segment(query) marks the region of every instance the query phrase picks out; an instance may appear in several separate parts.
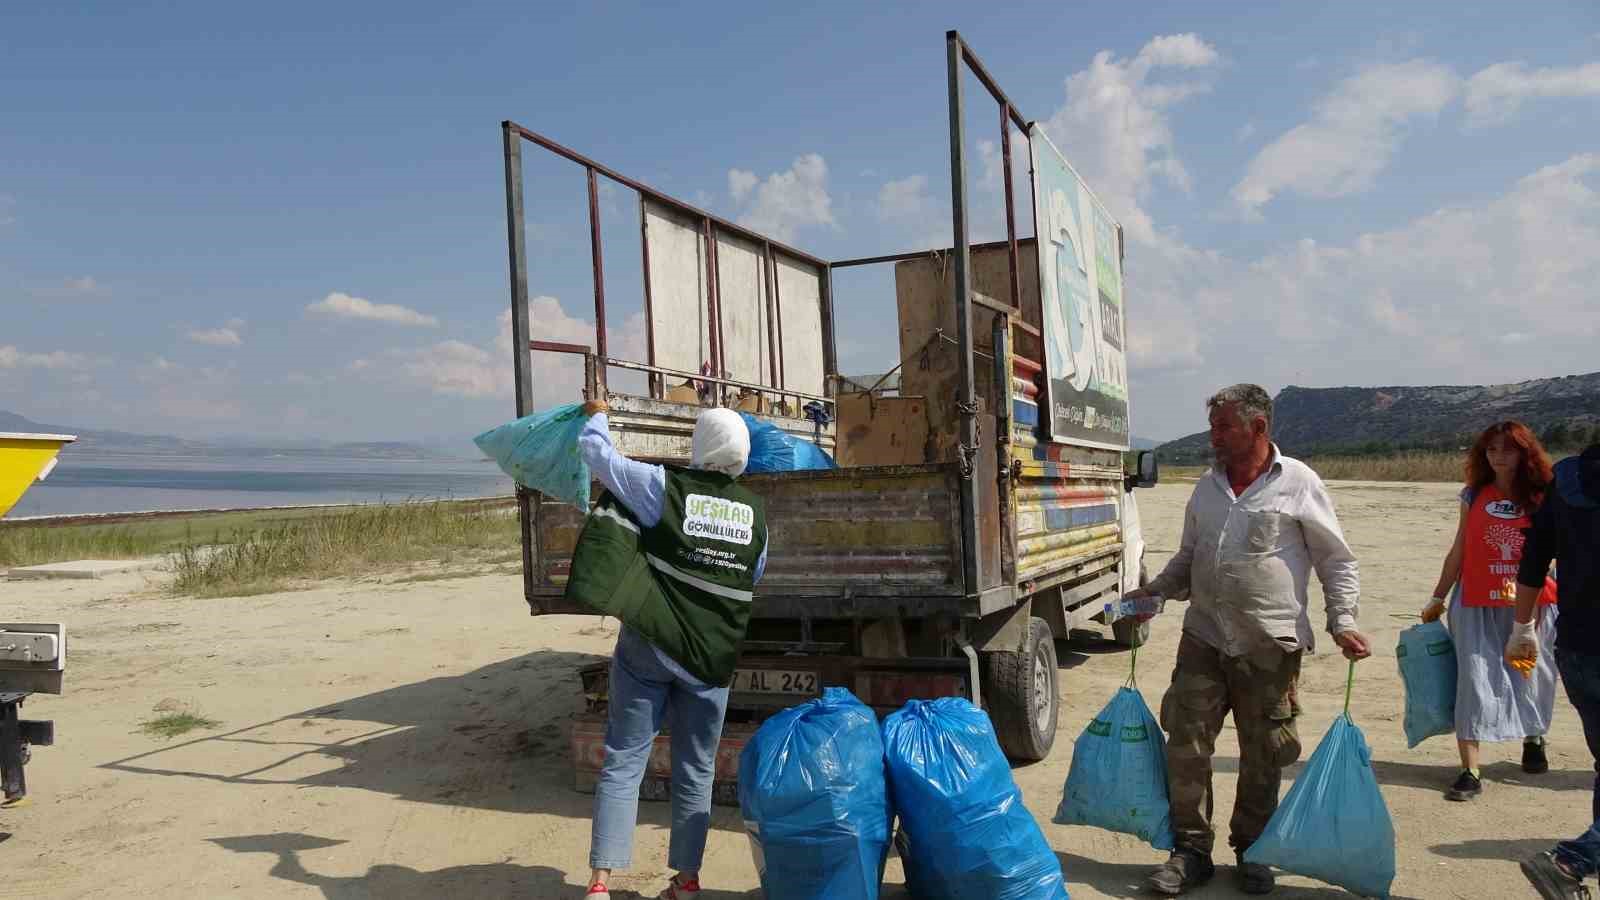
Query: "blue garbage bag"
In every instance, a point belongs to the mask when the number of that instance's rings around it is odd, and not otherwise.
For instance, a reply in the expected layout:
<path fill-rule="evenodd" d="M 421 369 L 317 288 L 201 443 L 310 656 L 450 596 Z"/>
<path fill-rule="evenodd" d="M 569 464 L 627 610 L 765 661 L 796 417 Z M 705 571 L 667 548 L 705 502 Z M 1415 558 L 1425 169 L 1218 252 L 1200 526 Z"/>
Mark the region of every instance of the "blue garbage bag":
<path fill-rule="evenodd" d="M 1071 766 L 1054 820 L 1057 824 L 1086 825 L 1137 836 L 1159 850 L 1172 850 L 1174 845 L 1170 818 L 1164 736 L 1157 720 L 1136 688 L 1122 687 L 1076 739 Z"/>
<path fill-rule="evenodd" d="M 479 449 L 517 483 L 588 512 L 591 475 L 579 452 L 578 437 L 587 421 L 582 404 L 573 403 L 534 413 L 481 433 L 473 440 Z"/>
<path fill-rule="evenodd" d="M 739 801 L 762 886 L 768 900 L 877 900 L 890 839 L 892 817 L 883 764 L 883 744 L 876 715 L 845 688 L 829 687 L 821 698 L 784 710 L 766 721 L 749 740 L 739 760 Z"/>
<path fill-rule="evenodd" d="M 1361 896 L 1387 898 L 1396 872 L 1394 828 L 1371 765 L 1371 754 L 1362 732 L 1345 713 L 1337 718 L 1286 795 L 1261 837 L 1248 848 L 1243 859 L 1335 884 Z"/>
<path fill-rule="evenodd" d="M 1436 621 L 1412 626 L 1402 632 L 1396 650 L 1396 656 L 1405 692 L 1404 731 L 1410 748 L 1414 748 L 1428 737 L 1453 733 L 1458 668 L 1457 659 L 1450 634 L 1442 622 Z"/>
<path fill-rule="evenodd" d="M 913 700 L 884 720 L 884 737 L 890 793 L 900 818 L 901 833 L 897 841 L 911 895 L 922 900 L 1069 900 L 1060 863 L 1023 801 L 987 715 L 964 698 L 948 697 L 931 701 Z"/>
<path fill-rule="evenodd" d="M 811 441 L 790 435 L 774 424 L 762 420 L 748 413 L 740 413 L 750 433 L 750 452 L 745 472 L 752 473 L 793 471 L 837 468 L 836 463 Z"/>

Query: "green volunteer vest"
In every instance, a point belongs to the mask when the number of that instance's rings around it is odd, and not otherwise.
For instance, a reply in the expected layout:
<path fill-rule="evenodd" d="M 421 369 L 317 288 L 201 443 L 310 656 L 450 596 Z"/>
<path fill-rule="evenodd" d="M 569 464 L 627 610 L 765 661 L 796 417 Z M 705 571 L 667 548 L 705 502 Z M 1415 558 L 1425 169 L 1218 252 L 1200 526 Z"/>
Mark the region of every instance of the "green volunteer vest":
<path fill-rule="evenodd" d="M 747 626 L 755 579 L 755 568 L 767 541 L 762 501 L 728 476 L 712 472 L 667 467 L 662 517 L 654 527 L 642 528 L 625 505 L 609 494 L 602 497 L 588 518 L 575 548 L 565 597 L 624 622 L 700 680 L 713 685 L 730 684 Z"/>

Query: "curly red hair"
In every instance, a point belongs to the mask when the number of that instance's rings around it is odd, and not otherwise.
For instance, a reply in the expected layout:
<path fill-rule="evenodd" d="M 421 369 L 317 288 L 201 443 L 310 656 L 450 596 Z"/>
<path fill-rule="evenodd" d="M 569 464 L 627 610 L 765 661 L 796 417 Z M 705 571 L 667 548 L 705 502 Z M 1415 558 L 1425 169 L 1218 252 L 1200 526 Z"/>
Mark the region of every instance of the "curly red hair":
<path fill-rule="evenodd" d="M 1467 487 L 1475 489 L 1494 482 L 1495 474 L 1487 459 L 1487 447 L 1497 437 L 1503 436 L 1521 450 L 1521 460 L 1513 486 L 1511 499 L 1527 507 L 1536 507 L 1542 503 L 1546 490 L 1553 480 L 1553 469 L 1550 457 L 1534 433 L 1522 423 L 1512 419 L 1491 425 L 1478 438 L 1469 452 L 1465 466 L 1465 482 Z"/>

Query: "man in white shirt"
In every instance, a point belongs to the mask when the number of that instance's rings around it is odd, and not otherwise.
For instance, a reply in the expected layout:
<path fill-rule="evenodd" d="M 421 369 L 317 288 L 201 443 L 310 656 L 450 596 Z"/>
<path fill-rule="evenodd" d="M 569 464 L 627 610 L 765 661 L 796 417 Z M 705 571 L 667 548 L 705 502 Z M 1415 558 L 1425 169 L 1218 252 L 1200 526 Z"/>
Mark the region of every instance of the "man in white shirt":
<path fill-rule="evenodd" d="M 1208 400 L 1211 443 L 1217 464 L 1198 483 L 1187 507 L 1181 546 L 1162 573 L 1135 595 L 1178 597 L 1187 591 L 1189 602 L 1172 683 L 1160 706 L 1161 725 L 1167 733 L 1170 812 L 1177 845 L 1170 859 L 1148 879 L 1152 890 L 1174 896 L 1213 877 L 1212 754 L 1225 717 L 1231 710 L 1240 741 L 1239 779 L 1229 842 L 1239 857 L 1240 886 L 1246 893 L 1265 894 L 1275 886 L 1270 868 L 1241 860 L 1277 809 L 1282 769 L 1299 758 L 1296 692 L 1302 653 L 1315 647 L 1306 601 L 1309 576 L 1315 570 L 1325 593 L 1327 630 L 1352 661 L 1371 655 L 1368 643 L 1356 628 L 1360 584 L 1357 563 L 1345 540 L 1325 485 L 1309 467 L 1280 453 L 1270 439 L 1272 400 L 1260 385 L 1242 384 L 1223 389 Z"/>

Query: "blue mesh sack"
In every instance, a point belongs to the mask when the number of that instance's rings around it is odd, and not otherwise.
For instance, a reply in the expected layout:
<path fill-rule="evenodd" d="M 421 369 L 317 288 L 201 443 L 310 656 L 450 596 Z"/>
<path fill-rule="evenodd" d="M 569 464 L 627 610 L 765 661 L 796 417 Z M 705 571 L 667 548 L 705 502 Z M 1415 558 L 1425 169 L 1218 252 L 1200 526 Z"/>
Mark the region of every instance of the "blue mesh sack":
<path fill-rule="evenodd" d="M 579 452 L 578 437 L 588 420 L 581 403 L 573 403 L 534 413 L 480 434 L 474 440 L 478 448 L 518 484 L 588 512 L 591 475 Z"/>
<path fill-rule="evenodd" d="M 1164 735 L 1156 719 L 1130 678 L 1129 685 L 1121 688 L 1076 739 L 1069 773 L 1054 821 L 1059 824 L 1091 826 L 1138 837 L 1158 849 L 1171 850 L 1174 845 L 1170 817 Z"/>
<path fill-rule="evenodd" d="M 762 887 L 768 900 L 877 900 L 890 838 L 892 815 L 883 767 L 883 744 L 876 715 L 845 688 L 828 687 L 821 698 L 784 710 L 766 721 L 750 739 L 740 757 L 738 782 L 740 805 Z"/>
<path fill-rule="evenodd" d="M 1428 737 L 1453 733 L 1458 669 L 1454 645 L 1448 630 L 1441 621 L 1413 625 L 1402 632 L 1395 653 L 1405 692 L 1404 729 L 1409 748 L 1414 748 Z"/>
<path fill-rule="evenodd" d="M 810 441 L 790 435 L 774 424 L 762 420 L 748 413 L 740 412 L 750 433 L 750 452 L 745 472 L 750 473 L 777 472 L 837 468 L 836 463 L 823 451 Z"/>
<path fill-rule="evenodd" d="M 899 846 L 910 894 L 920 900 L 1069 900 L 1060 863 L 1023 801 L 987 715 L 962 697 L 947 697 L 932 701 L 912 700 L 884 721 L 884 737 L 890 793 L 900 818 Z"/>
<path fill-rule="evenodd" d="M 1387 898 L 1396 872 L 1394 828 L 1371 765 L 1371 753 L 1363 734 L 1350 717 L 1348 709 L 1350 688 L 1347 682 L 1346 710 L 1335 720 L 1269 822 L 1263 834 L 1243 855 L 1247 862 L 1275 866 L 1286 871 L 1337 885 L 1359 896 Z M 1354 662 L 1349 676 L 1353 683 Z"/>

